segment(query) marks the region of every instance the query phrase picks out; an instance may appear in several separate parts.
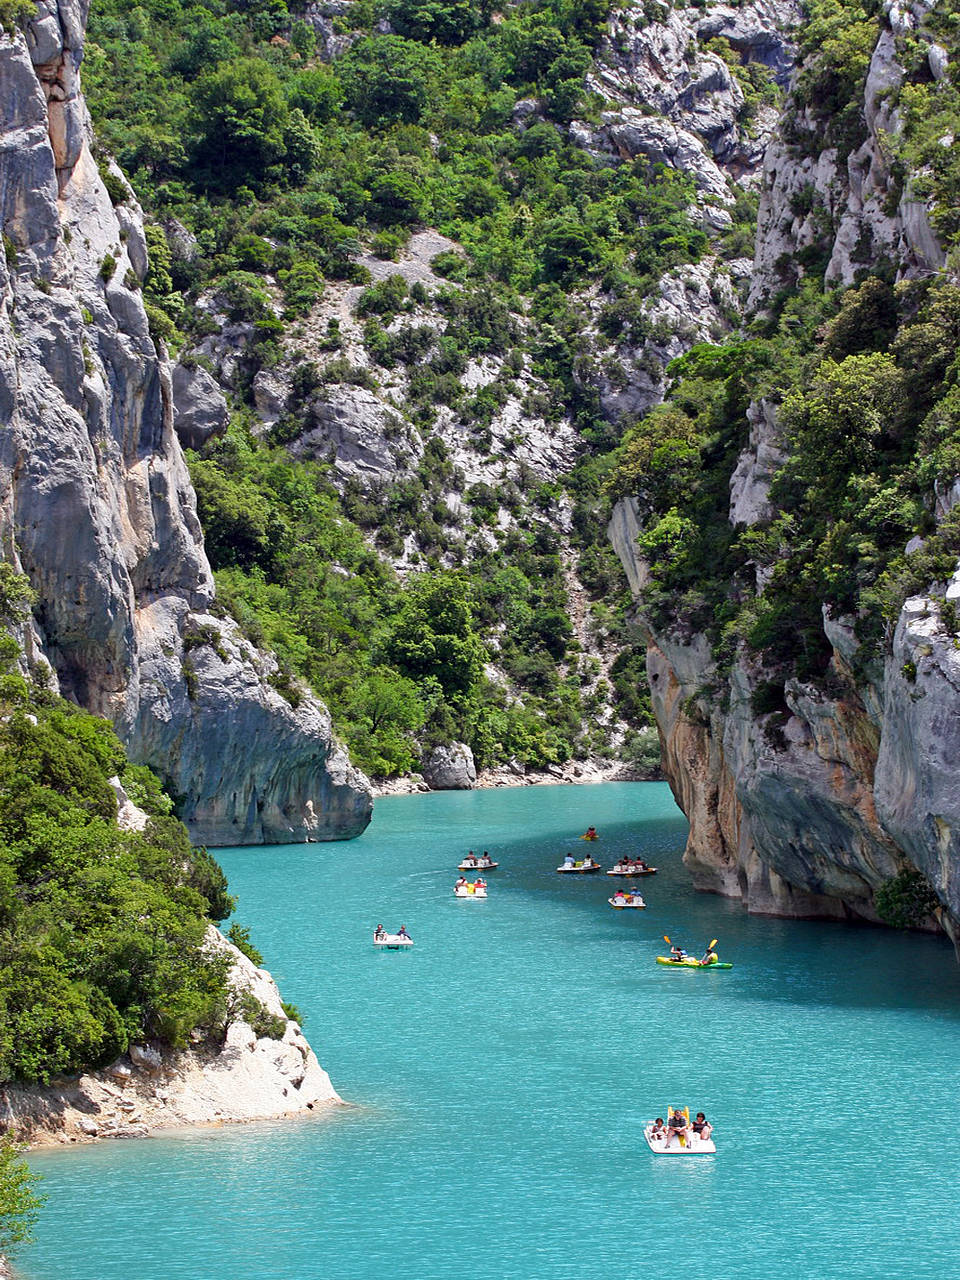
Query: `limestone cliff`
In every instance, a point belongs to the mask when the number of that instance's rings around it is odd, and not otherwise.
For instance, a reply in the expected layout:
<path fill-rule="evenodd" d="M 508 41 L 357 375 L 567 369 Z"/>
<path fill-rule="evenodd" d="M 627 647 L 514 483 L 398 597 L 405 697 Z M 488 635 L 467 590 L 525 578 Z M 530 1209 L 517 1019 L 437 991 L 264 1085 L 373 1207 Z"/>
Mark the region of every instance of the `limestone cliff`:
<path fill-rule="evenodd" d="M 370 819 L 370 790 L 334 740 L 326 709 L 309 697 L 287 701 L 269 685 L 276 663 L 243 643 L 231 625 L 204 617 L 215 598 L 193 494 L 174 429 L 170 371 L 163 350 L 151 337 L 139 290 L 148 268 L 140 210 L 116 167 L 108 174 L 114 205 L 93 152 L 93 136 L 78 82 L 87 7 L 85 0 L 43 0 L 24 34 L 0 36 L 0 207 L 5 251 L 0 267 L 0 519 L 4 554 L 24 570 L 38 594 L 34 646 L 49 656 L 63 693 L 113 721 L 135 759 L 153 766 L 181 800 L 182 814 L 195 839 L 221 844 L 341 838 L 358 834 Z"/>
<path fill-rule="evenodd" d="M 752 912 L 876 920 L 875 894 L 881 883 L 903 869 L 921 870 L 941 903 L 936 919 L 956 940 L 960 918 L 960 779 L 955 768 L 960 744 L 960 668 L 955 640 L 935 599 L 918 596 L 906 601 L 885 657 L 863 666 L 851 618 L 835 618 L 824 608 L 823 630 L 832 652 L 826 677 L 814 684 L 788 679 L 776 722 L 760 713 L 757 698 L 767 674 L 742 645 L 731 662 L 718 669 L 705 638 L 640 617 L 648 642 L 648 674 L 663 751 L 663 769 L 691 825 L 685 860 L 698 887 L 741 899 Z M 801 158 L 785 139 L 796 135 L 797 119 L 790 119 L 767 150 L 751 299 L 756 306 L 802 274 L 803 251 L 821 236 L 827 282 L 850 284 L 859 265 L 854 245 L 890 259 L 901 278 L 930 273 L 945 262 L 923 204 L 912 197 L 909 180 L 900 191 L 891 172 L 889 138 L 900 126 L 887 91 L 904 77 L 896 58 L 897 33 L 916 33 L 926 7 L 919 3 L 906 8 L 887 4 L 887 18 L 871 57 L 862 106 L 867 139 L 842 162 L 834 147 Z M 743 527 L 770 520 L 770 482 L 787 455 L 773 403 L 751 405 L 749 440 L 730 476 L 730 522 Z M 639 597 L 649 569 L 637 551 L 638 507 L 634 498 L 618 503 L 608 533 Z M 941 520 L 955 500 L 953 491 L 936 505 Z M 764 590 L 764 573 L 758 570 L 757 591 Z"/>

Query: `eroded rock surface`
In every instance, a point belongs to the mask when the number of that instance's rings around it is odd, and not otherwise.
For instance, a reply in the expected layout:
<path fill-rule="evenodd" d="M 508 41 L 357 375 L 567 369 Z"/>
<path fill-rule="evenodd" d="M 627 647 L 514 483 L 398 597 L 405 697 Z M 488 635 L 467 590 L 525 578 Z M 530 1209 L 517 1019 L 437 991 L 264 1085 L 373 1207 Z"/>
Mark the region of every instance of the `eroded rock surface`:
<path fill-rule="evenodd" d="M 44 0 L 24 36 L 0 36 L 0 214 L 8 248 L 0 263 L 0 510 L 3 539 L 38 593 L 36 641 L 55 667 L 62 692 L 113 721 L 135 759 L 149 762 L 184 799 L 183 816 L 195 838 L 213 843 L 340 838 L 362 831 L 370 812 L 369 789 L 335 743 L 325 708 L 306 696 L 295 709 L 271 688 L 272 659 L 252 652 L 225 626 L 224 661 L 192 653 L 189 629 L 213 602 L 214 590 L 188 475 L 174 430 L 170 368 L 151 337 L 139 289 L 148 264 L 140 213 L 131 194 L 114 208 L 90 150 L 90 125 L 78 82 L 86 7 L 80 0 Z"/>

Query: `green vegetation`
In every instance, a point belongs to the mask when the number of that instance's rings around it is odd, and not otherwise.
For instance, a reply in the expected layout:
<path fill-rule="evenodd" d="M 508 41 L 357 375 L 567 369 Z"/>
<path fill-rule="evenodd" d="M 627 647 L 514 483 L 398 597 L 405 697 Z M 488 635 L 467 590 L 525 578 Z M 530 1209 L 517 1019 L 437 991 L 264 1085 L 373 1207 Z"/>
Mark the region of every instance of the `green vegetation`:
<path fill-rule="evenodd" d="M 203 945 L 206 926 L 227 916 L 233 907 L 221 869 L 204 849 L 191 849 L 184 827 L 170 815 L 170 802 L 149 770 L 129 766 L 110 726 L 32 684 L 16 670 L 18 647 L 7 631 L 0 634 L 2 720 L 0 734 L 0 1079 L 36 1082 L 102 1065 L 123 1052 L 131 1041 L 152 1037 L 182 1048 L 195 1032 L 215 1034 L 223 1022 L 226 994 L 225 962 L 207 955 Z M 151 818 L 144 832 L 121 831 L 116 824 L 116 799 L 107 779 L 117 774 Z M 29 590 L 6 563 L 0 566 L 0 620 L 9 624 L 29 602 Z"/>
<path fill-rule="evenodd" d="M 0 1136 L 0 1256 L 9 1258 L 21 1246 L 32 1241 L 32 1230 L 45 1198 L 36 1191 L 37 1176 L 32 1174 L 21 1155 L 21 1149 L 8 1134 Z"/>
<path fill-rule="evenodd" d="M 928 500 L 934 483 L 953 476 L 960 438 L 954 406 L 960 329 L 960 290 L 943 279 L 892 286 L 873 276 L 839 298 L 809 287 L 776 317 L 755 327 L 762 336 L 716 348 L 696 348 L 672 368 L 677 380 L 669 401 L 626 434 L 611 481 L 613 492 L 639 492 L 647 516 L 641 546 L 652 565 L 645 606 L 660 625 L 707 630 L 722 664 L 741 640 L 774 670 L 794 671 L 805 679 L 823 677 L 829 653 L 820 610 L 854 619 L 866 662 L 892 626 L 907 595 L 950 578 L 960 549 L 960 522 L 952 515 L 935 529 Z M 765 396 L 779 403 L 779 421 L 790 450 L 770 492 L 776 511 L 770 519 L 736 531 L 726 519 L 728 477 L 744 440 L 746 403 Z M 908 554 L 904 546 L 918 533 L 924 545 Z M 763 571 L 764 590 L 756 590 L 756 568 Z"/>
<path fill-rule="evenodd" d="M 875 903 L 879 918 L 894 927 L 903 929 L 921 926 L 940 906 L 939 900 L 925 877 L 918 870 L 906 869 L 882 883 L 876 892 Z"/>
<path fill-rule="evenodd" d="M 236 422 L 226 437 L 190 460 L 208 551 L 216 571 L 220 604 L 233 615 L 253 642 L 273 648 L 288 676 L 302 678 L 326 700 L 355 760 L 376 776 L 390 776 L 416 767 L 423 749 L 457 737 L 470 743 L 481 765 L 516 758 L 533 767 L 562 762 L 577 753 L 604 749 L 604 735 L 593 723 L 599 707 L 581 693 L 583 671 L 572 645 L 558 540 L 547 514 L 528 512 L 521 527 L 504 535 L 495 551 L 479 545 L 471 560 L 458 569 L 431 568 L 402 583 L 372 546 L 415 531 L 425 549 L 453 547 L 433 514 L 450 468 L 440 440 L 431 440 L 418 477 L 371 498 L 354 488 L 341 500 L 320 463 L 293 460 L 283 448 L 257 442 Z M 598 594 L 613 582 L 624 592 L 608 549 L 593 556 Z M 474 487 L 474 514 L 513 501 L 510 494 Z M 649 708 L 641 699 L 624 702 L 623 715 L 638 727 L 649 723 Z M 512 693 L 484 675 L 484 662 L 495 659 L 515 685 Z"/>

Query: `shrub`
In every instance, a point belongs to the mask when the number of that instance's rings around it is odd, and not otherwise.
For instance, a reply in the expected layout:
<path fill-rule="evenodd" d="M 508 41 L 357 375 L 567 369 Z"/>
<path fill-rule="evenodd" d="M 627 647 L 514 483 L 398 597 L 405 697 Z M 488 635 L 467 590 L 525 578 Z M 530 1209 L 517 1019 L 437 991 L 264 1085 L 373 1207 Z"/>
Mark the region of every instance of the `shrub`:
<path fill-rule="evenodd" d="M 920 926 L 940 905 L 939 900 L 924 875 L 916 869 L 906 868 L 880 885 L 875 894 L 875 906 L 880 919 L 894 927 L 903 929 Z"/>

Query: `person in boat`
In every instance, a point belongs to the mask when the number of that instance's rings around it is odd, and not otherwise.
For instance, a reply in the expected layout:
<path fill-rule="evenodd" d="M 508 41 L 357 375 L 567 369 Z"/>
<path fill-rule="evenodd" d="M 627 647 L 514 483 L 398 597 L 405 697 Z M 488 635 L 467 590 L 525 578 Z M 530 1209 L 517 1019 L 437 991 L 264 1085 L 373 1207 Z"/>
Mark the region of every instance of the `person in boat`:
<path fill-rule="evenodd" d="M 491 864 L 492 860 L 488 851 L 484 849 L 480 865 L 485 868 Z"/>
<path fill-rule="evenodd" d="M 637 859 L 636 862 L 637 871 L 644 872 L 648 870 L 648 865 L 645 861 L 641 859 Z"/>
<path fill-rule="evenodd" d="M 701 1140 L 705 1142 L 709 1140 L 712 1133 L 712 1125 L 707 1121 L 702 1111 L 697 1113 L 696 1118 L 691 1126 L 692 1130 Z"/>
<path fill-rule="evenodd" d="M 384 930 L 382 924 L 378 924 L 375 929 L 374 936 L 374 940 L 379 940 L 385 937 L 386 935 Z"/>
<path fill-rule="evenodd" d="M 474 868 L 477 864 L 477 858 L 473 850 L 469 850 L 463 863 Z"/>
<path fill-rule="evenodd" d="M 397 936 L 401 938 L 409 939 L 409 935 L 404 925 L 400 925 Z"/>
<path fill-rule="evenodd" d="M 576 864 L 573 855 L 568 853 L 564 858 L 564 867 L 569 868 L 573 868 Z"/>
<path fill-rule="evenodd" d="M 671 947 L 671 957 L 677 961 L 683 961 L 687 956 L 686 950 L 677 944 L 673 944 Z"/>
<path fill-rule="evenodd" d="M 706 952 L 700 960 L 700 966 L 707 966 L 719 963 L 719 958 L 717 953 L 713 948 L 708 948 Z"/>
<path fill-rule="evenodd" d="M 486 889 L 486 881 L 482 877 L 478 877 L 474 884 L 474 890 L 477 891 L 481 889 Z"/>
<path fill-rule="evenodd" d="M 665 1128 L 663 1119 L 658 1117 L 655 1121 L 652 1127 L 650 1136 L 652 1140 L 659 1141 L 665 1140 L 667 1136 L 667 1132 Z"/>
<path fill-rule="evenodd" d="M 680 1139 L 686 1135 L 689 1128 L 689 1123 L 683 1111 L 678 1109 L 672 1109 L 669 1115 L 668 1131 L 665 1145 L 669 1146 L 673 1137 L 676 1136 Z"/>
<path fill-rule="evenodd" d="M 597 838 L 597 833 L 595 827 L 589 826 L 584 836 L 585 839 L 592 840 Z"/>
<path fill-rule="evenodd" d="M 458 889 L 467 884 L 466 878 L 462 874 L 458 879 L 455 884 L 455 888 Z"/>

